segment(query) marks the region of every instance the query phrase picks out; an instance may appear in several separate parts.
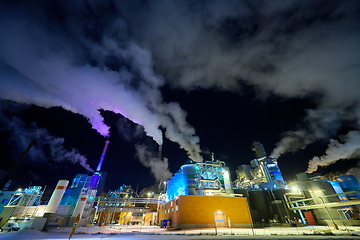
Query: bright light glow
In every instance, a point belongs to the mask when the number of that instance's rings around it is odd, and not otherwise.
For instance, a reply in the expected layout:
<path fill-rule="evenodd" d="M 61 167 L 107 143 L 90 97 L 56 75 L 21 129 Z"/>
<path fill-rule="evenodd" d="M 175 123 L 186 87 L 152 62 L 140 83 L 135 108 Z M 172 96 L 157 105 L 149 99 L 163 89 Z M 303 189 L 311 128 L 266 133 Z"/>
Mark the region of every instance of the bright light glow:
<path fill-rule="evenodd" d="M 293 185 L 288 186 L 290 187 L 291 193 L 296 194 L 294 193 L 300 194 L 301 192 L 299 188 L 297 187 L 299 186 Z"/>
<path fill-rule="evenodd" d="M 220 210 L 216 212 L 218 213 L 223 213 L 220 211 Z"/>

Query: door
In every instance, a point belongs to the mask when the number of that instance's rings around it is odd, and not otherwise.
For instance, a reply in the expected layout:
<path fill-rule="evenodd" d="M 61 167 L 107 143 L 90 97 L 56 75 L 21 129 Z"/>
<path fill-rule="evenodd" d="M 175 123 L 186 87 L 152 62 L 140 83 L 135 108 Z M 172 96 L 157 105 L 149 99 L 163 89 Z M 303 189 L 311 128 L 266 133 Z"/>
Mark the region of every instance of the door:
<path fill-rule="evenodd" d="M 215 212 L 214 214 L 215 226 L 218 227 L 226 227 L 226 213 L 224 212 Z"/>

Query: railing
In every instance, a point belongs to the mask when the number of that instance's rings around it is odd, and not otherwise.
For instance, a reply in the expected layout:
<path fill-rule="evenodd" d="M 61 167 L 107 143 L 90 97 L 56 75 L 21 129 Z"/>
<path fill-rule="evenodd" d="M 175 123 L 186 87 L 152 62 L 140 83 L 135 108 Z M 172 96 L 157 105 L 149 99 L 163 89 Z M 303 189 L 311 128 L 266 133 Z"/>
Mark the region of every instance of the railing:
<path fill-rule="evenodd" d="M 95 199 L 96 204 L 97 203 L 105 204 L 107 203 L 108 205 L 123 204 L 134 204 L 138 203 L 153 204 L 164 204 L 165 202 L 165 200 L 164 199 L 146 198 L 123 198 L 105 197 L 99 197 Z"/>
<path fill-rule="evenodd" d="M 331 199 L 330 198 L 342 196 L 351 196 L 351 194 L 357 193 L 360 194 L 360 191 L 349 191 L 351 192 L 347 192 L 322 196 L 311 198 L 305 198 L 305 196 L 301 194 L 297 193 L 291 194 L 293 193 L 288 193 L 284 195 L 285 197 L 286 202 L 288 206 L 289 210 L 295 210 L 312 209 L 316 209 L 328 207 L 336 207 L 360 204 L 360 200 L 344 200 L 340 200 L 340 198 L 336 199 L 339 201 L 331 201 Z M 290 199 L 292 199 L 299 199 L 301 200 L 296 200 L 294 201 Z M 349 197 L 349 199 L 353 198 Z"/>

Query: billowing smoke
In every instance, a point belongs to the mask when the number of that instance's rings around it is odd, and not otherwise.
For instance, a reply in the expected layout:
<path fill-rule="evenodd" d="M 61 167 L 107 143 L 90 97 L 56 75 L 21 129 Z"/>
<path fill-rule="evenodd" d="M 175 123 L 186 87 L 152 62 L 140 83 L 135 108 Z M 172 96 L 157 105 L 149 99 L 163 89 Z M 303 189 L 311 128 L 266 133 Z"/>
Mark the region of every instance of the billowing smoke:
<path fill-rule="evenodd" d="M 76 149 L 68 150 L 63 145 L 65 139 L 56 137 L 50 135 L 46 129 L 37 127 L 35 123 L 28 125 L 20 119 L 14 115 L 7 115 L 2 112 L 6 109 L 12 108 L 17 109 L 17 104 L 10 104 L 9 108 L 7 108 L 5 103 L 2 103 L 0 110 L 0 122 L 1 124 L 0 131 L 9 132 L 11 133 L 8 143 L 16 147 L 15 151 L 19 152 L 24 151 L 33 139 L 35 139 L 35 145 L 30 150 L 28 154 L 30 155 L 32 160 L 42 162 L 48 162 L 52 161 L 59 162 L 70 162 L 74 164 L 79 164 L 88 171 L 93 172 L 93 171 L 87 163 L 86 157 L 80 154 Z"/>
<path fill-rule="evenodd" d="M 272 154 L 276 158 L 286 152 L 299 150 L 318 140 L 327 141 L 338 134 L 339 130 L 351 121 L 353 130 L 359 128 L 360 110 L 358 89 L 360 89 L 360 32 L 357 27 L 360 20 L 360 3 L 353 1 L 301 1 L 297 0 L 287 1 L 228 1 L 151 1 L 142 8 L 138 8 L 139 1 L 123 1 L 119 3 L 127 9 L 124 13 L 124 17 L 129 23 L 128 28 L 134 37 L 152 51 L 156 68 L 164 71 L 167 80 L 174 86 L 187 89 L 206 88 L 216 88 L 229 91 L 241 91 L 241 83 L 255 86 L 260 98 L 265 99 L 270 93 L 285 98 L 305 98 L 314 104 L 305 112 L 306 116 L 301 125 L 284 133 Z M 286 118 L 286 111 L 282 117 Z"/>
<path fill-rule="evenodd" d="M 311 173 L 317 170 L 319 166 L 327 166 L 336 162 L 341 159 L 347 159 L 356 158 L 360 157 L 360 131 L 351 131 L 344 136 L 341 136 L 341 142 L 331 139 L 328 148 L 323 156 L 319 157 L 315 157 L 310 160 L 308 166 L 307 173 Z"/>
<path fill-rule="evenodd" d="M 156 180 L 162 181 L 170 179 L 172 175 L 168 168 L 168 159 L 166 158 L 161 159 L 157 158 L 155 154 L 154 154 L 150 151 L 148 149 L 145 145 L 136 145 L 137 156 L 142 164 L 145 166 L 150 168 Z"/>
<path fill-rule="evenodd" d="M 339 108 L 334 108 L 330 109 L 326 108 L 325 109 L 307 110 L 306 115 L 304 122 L 308 127 L 299 130 L 286 132 L 280 142 L 277 143 L 275 148 L 270 155 L 274 158 L 277 158 L 281 155 L 286 152 L 295 152 L 318 140 L 325 140 L 330 138 L 336 136 L 337 131 L 341 128 L 342 124 L 346 122 L 352 121 L 357 118 L 353 114 L 349 113 L 343 109 Z"/>
<path fill-rule="evenodd" d="M 276 158 L 277 158 L 281 155 L 286 152 L 295 152 L 300 149 L 304 148 L 309 144 L 313 142 L 313 140 L 309 134 L 303 130 L 300 130 L 296 131 L 290 131 L 286 133 L 286 136 L 281 139 L 281 141 L 276 144 L 276 147 L 271 154 L 271 157 Z"/>
<path fill-rule="evenodd" d="M 70 1 L 54 1 L 53 3 L 33 4 L 29 0 L 19 4 L 4 3 L 0 11 L 0 23 L 3 27 L 0 31 L 1 38 L 0 45 L 0 98 L 22 103 L 34 104 L 43 107 L 50 107 L 59 106 L 67 110 L 83 115 L 91 124 L 94 129 L 104 136 L 109 136 L 109 127 L 104 124 L 99 109 L 111 111 L 122 115 L 143 127 L 147 135 L 153 138 L 158 144 L 162 144 L 162 136 L 158 130 L 159 126 L 166 128 L 166 136 L 172 141 L 179 143 L 180 147 L 186 150 L 190 158 L 197 161 L 201 161 L 199 139 L 195 135 L 195 130 L 186 121 L 186 114 L 177 103 L 164 103 L 159 89 L 164 83 L 164 79 L 153 72 L 152 55 L 149 51 L 130 39 L 127 33 L 126 25 L 121 19 L 120 10 L 116 11 L 111 10 L 114 4 L 109 1 L 98 3 L 87 1 L 81 4 Z"/>
<path fill-rule="evenodd" d="M 350 128 L 358 130 L 360 116 L 359 95 L 360 83 L 360 32 L 357 27 L 360 20 L 360 2 L 351 0 L 335 1 L 302 1 L 298 0 L 282 1 L 240 1 L 236 0 L 220 1 L 158 1 L 126 0 L 110 1 L 54 1 L 43 3 L 28 1 L 16 5 L 17 11 L 10 2 L 0 8 L 1 39 L 0 46 L 0 78 L 0 98 L 47 107 L 59 106 L 85 116 L 97 131 L 104 135 L 108 135 L 108 129 L 97 109 L 102 109 L 119 113 L 143 127 L 147 134 L 161 144 L 159 125 L 165 129 L 165 136 L 185 149 L 193 160 L 201 160 L 200 150 L 194 128 L 186 122 L 186 114 L 177 103 L 164 103 L 159 89 L 164 85 L 189 90 L 201 88 L 206 89 L 215 88 L 227 91 L 241 91 L 243 84 L 254 86 L 262 99 L 271 94 L 284 98 L 311 99 L 313 104 L 306 113 L 303 126 L 289 131 L 279 143 L 273 155 L 279 156 L 287 151 L 305 148 L 309 144 L 319 139 L 327 140 L 337 135 L 346 122 L 352 121 Z"/>

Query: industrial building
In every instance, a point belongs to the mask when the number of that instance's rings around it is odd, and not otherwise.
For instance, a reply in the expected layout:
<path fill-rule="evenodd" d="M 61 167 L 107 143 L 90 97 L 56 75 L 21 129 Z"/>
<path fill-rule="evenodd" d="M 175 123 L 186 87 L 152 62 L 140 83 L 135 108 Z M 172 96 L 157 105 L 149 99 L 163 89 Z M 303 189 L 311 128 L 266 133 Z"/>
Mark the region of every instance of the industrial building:
<path fill-rule="evenodd" d="M 251 160 L 249 165 L 239 165 L 236 171 L 236 179 L 231 179 L 230 170 L 223 161 L 212 158 L 210 161 L 196 162 L 189 160 L 166 182 L 161 182 L 137 192 L 129 185 L 121 185 L 118 189 L 110 191 L 104 195 L 99 195 L 105 180 L 106 173 L 101 171 L 101 166 L 109 143 L 107 140 L 96 171 L 91 174 L 77 174 L 69 186 L 69 180 L 60 180 L 46 206 L 40 204 L 44 189 L 38 186 L 34 186 L 8 194 L 7 191 L 1 191 L 0 196 L 11 196 L 6 202 L 4 209 L 0 214 L 1 225 L 8 221 L 17 221 L 22 223 L 23 228 L 30 227 L 41 229 L 64 226 L 72 226 L 75 218 L 80 217 L 79 227 L 95 224 L 102 226 L 110 224 L 131 225 L 158 225 L 164 227 L 179 229 L 217 227 L 250 227 L 312 225 L 328 225 L 337 228 L 342 225 L 360 225 L 360 185 L 357 179 L 351 174 L 338 174 L 330 177 L 312 175 L 305 173 L 298 174 L 294 182 L 285 182 L 276 160 L 268 156 L 262 144 L 258 142 L 253 142 L 253 149 L 255 153 L 255 159 Z"/>

